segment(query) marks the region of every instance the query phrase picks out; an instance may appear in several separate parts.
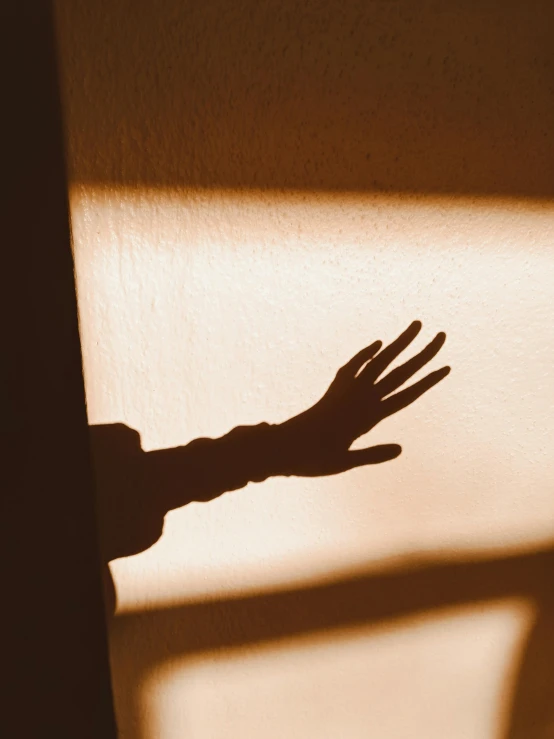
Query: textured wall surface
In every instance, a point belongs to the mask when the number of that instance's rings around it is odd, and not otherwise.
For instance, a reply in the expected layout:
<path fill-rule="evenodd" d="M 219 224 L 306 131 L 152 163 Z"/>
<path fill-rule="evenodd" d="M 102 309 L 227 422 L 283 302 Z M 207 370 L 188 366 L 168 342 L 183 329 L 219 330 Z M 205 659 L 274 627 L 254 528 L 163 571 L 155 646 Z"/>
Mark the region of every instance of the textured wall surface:
<path fill-rule="evenodd" d="M 554 540 L 552 370 L 554 355 L 551 314 L 554 295 L 551 50 L 545 43 L 547 4 L 443 4 L 406 2 L 290 4 L 135 2 L 60 3 L 59 19 L 62 71 L 65 82 L 76 269 L 90 423 L 124 422 L 140 432 L 145 450 L 183 444 L 199 436 L 219 436 L 237 424 L 281 421 L 317 400 L 343 361 L 374 339 L 390 340 L 416 317 L 425 324 L 414 351 L 441 329 L 449 334 L 440 362 L 452 364 L 453 374 L 428 395 L 372 432 L 371 443 L 400 442 L 405 452 L 394 462 L 325 479 L 271 479 L 206 504 L 192 504 L 168 515 L 162 539 L 145 553 L 112 563 L 119 608 L 111 626 L 112 663 L 121 735 L 124 739 L 322 737 L 413 739 L 545 739 L 552 736 L 552 675 L 550 552 Z"/>
<path fill-rule="evenodd" d="M 310 0 L 233 0 L 96 0 L 59 3 L 65 60 L 72 68 L 66 79 L 74 177 L 92 184 L 102 183 L 236 187 L 300 187 L 331 190 L 369 190 L 545 195 L 554 195 L 554 169 L 550 133 L 554 125 L 554 53 L 551 42 L 554 8 L 549 0 L 471 2 L 460 0 Z"/>

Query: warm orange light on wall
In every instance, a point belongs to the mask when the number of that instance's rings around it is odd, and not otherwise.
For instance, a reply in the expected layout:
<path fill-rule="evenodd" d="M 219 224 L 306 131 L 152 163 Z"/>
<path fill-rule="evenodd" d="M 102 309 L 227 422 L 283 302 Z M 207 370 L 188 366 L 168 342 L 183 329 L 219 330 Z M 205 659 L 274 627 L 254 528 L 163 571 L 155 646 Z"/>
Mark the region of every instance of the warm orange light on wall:
<path fill-rule="evenodd" d="M 205 190 L 128 190 L 76 187 L 72 194 L 74 244 L 90 423 L 123 422 L 141 432 L 143 449 L 171 447 L 201 436 L 219 436 L 237 424 L 281 421 L 316 400 L 345 359 L 373 339 L 390 340 L 414 318 L 422 319 L 425 330 L 414 351 L 441 329 L 449 335 L 440 362 L 453 365 L 452 377 L 413 407 L 387 421 L 372 434 L 372 443 L 401 442 L 404 455 L 392 463 L 319 480 L 275 478 L 204 505 L 194 504 L 168 515 L 163 538 L 148 552 L 113 563 L 120 613 L 112 629 L 113 663 L 120 719 L 132 739 L 181 736 L 184 726 L 195 737 L 335 736 L 339 725 L 348 737 L 367 736 L 361 723 L 373 716 L 376 736 L 412 736 L 493 739 L 516 671 L 516 654 L 530 617 L 529 600 L 487 600 L 439 615 L 429 612 L 391 627 L 325 631 L 283 645 L 253 646 L 222 652 L 197 646 L 210 628 L 185 614 L 199 603 L 231 600 L 286 588 L 307 588 L 360 571 L 368 573 L 467 556 L 484 559 L 549 547 L 554 537 L 551 462 L 553 452 L 551 304 L 554 296 L 553 203 L 535 201 Z M 126 694 L 135 658 L 152 640 L 170 643 L 185 629 L 192 656 L 169 653 L 141 675 L 144 721 L 138 721 Z M 184 609 L 180 618 L 159 621 L 154 614 L 177 605 Z M 247 633 L 251 625 L 247 610 L 239 628 Z M 225 615 L 212 628 L 223 629 Z"/>

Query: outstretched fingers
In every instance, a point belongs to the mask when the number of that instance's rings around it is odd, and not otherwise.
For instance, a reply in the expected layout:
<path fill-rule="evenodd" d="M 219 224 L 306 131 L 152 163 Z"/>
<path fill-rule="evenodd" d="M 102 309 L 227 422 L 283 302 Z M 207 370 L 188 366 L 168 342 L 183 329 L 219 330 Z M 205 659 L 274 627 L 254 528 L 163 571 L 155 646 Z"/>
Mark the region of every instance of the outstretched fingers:
<path fill-rule="evenodd" d="M 400 366 L 393 370 L 381 380 L 376 383 L 375 387 L 380 397 L 384 397 L 397 389 L 402 385 L 427 363 L 436 356 L 446 341 L 446 333 L 440 332 L 425 348 L 412 358 Z"/>
<path fill-rule="evenodd" d="M 371 383 L 375 382 L 393 360 L 400 355 L 401 352 L 405 350 L 418 334 L 421 329 L 422 325 L 420 321 L 414 321 L 399 337 L 379 353 L 364 369 L 358 377 L 365 382 Z"/>
<path fill-rule="evenodd" d="M 422 379 L 405 389 L 381 401 L 380 405 L 382 418 L 387 417 L 401 410 L 411 404 L 448 375 L 450 372 L 450 367 L 446 366 L 431 373 Z"/>
<path fill-rule="evenodd" d="M 338 371 L 337 376 L 346 379 L 350 379 L 354 378 L 362 367 L 377 354 L 382 345 L 382 341 L 376 341 L 371 344 L 360 351 L 342 367 Z"/>

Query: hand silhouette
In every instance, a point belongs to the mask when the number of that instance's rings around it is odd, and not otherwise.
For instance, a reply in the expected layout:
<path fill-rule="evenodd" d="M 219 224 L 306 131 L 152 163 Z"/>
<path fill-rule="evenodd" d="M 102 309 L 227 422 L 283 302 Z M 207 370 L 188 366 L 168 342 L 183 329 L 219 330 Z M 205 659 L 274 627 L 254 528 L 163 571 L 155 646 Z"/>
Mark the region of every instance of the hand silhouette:
<path fill-rule="evenodd" d="M 444 367 L 429 374 L 405 389 L 395 392 L 436 355 L 446 340 L 446 335 L 441 332 L 418 354 L 383 377 L 380 377 L 394 359 L 414 340 L 421 328 L 421 322 L 415 321 L 390 345 L 381 350 L 382 343 L 378 340 L 362 350 L 340 369 L 324 396 L 311 408 L 277 427 L 281 431 L 282 447 L 286 449 L 287 475 L 318 476 L 337 474 L 359 466 L 384 462 L 395 458 L 402 452 L 398 444 L 380 445 L 358 450 L 349 449 L 354 441 L 369 431 L 385 418 L 406 407 L 449 374 L 450 368 Z"/>
<path fill-rule="evenodd" d="M 143 452 L 139 433 L 121 424 L 92 427 L 91 439 L 97 485 L 97 497 L 102 555 L 106 561 L 144 551 L 161 536 L 164 514 L 191 502 L 207 502 L 226 492 L 239 489 L 251 482 L 260 482 L 272 476 L 322 476 L 336 474 L 364 465 L 388 461 L 400 455 L 401 447 L 396 444 L 379 445 L 359 450 L 350 450 L 351 444 L 383 419 L 409 405 L 448 374 L 451 368 L 443 367 L 404 389 L 398 389 L 438 353 L 446 338 L 441 332 L 418 354 L 383 377 L 385 370 L 411 342 L 422 328 L 420 322 L 415 322 L 384 350 L 378 341 L 365 348 L 340 369 L 325 395 L 310 409 L 279 425 L 238 426 L 220 439 L 201 438 L 181 447 Z"/>

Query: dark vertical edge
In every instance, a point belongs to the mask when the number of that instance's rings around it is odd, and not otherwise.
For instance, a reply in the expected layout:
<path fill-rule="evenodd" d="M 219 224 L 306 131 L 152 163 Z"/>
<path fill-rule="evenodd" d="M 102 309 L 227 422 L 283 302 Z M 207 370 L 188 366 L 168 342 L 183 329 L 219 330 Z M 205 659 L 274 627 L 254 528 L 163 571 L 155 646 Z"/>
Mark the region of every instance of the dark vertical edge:
<path fill-rule="evenodd" d="M 116 736 L 98 553 L 93 482 L 90 459 L 71 244 L 60 97 L 58 87 L 53 14 L 50 0 L 5 2 L 0 9 L 2 41 L 2 175 L 4 182 L 1 258 L 1 304 L 2 326 L 1 390 L 2 520 L 2 709 L 0 713 L 0 734 L 11 739 L 37 737 L 109 739 Z"/>

